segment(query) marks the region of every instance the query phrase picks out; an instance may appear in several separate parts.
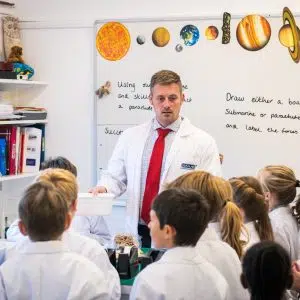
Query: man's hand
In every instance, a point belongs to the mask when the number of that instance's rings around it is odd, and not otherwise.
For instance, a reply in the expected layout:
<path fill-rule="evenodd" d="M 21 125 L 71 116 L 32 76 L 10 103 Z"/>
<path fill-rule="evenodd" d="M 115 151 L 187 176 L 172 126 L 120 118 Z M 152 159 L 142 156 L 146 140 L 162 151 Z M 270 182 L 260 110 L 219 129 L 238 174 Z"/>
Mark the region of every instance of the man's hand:
<path fill-rule="evenodd" d="M 292 289 L 298 291 L 299 293 L 300 289 L 300 269 L 298 264 L 296 263 L 298 262 L 293 262 L 292 266 L 293 280 L 293 284 Z"/>
<path fill-rule="evenodd" d="M 98 186 L 94 187 L 90 189 L 89 190 L 88 192 L 93 194 L 93 196 L 97 196 L 98 193 L 107 193 L 107 189 L 103 186 Z"/>

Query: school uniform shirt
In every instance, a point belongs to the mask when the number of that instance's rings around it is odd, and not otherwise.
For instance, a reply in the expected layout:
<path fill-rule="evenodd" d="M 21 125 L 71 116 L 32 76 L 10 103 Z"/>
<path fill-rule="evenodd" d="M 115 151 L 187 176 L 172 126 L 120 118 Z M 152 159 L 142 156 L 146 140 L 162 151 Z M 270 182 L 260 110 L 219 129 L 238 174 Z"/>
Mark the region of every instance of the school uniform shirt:
<path fill-rule="evenodd" d="M 235 300 L 249 300 L 250 296 L 247 290 L 242 287 L 240 280 L 240 276 L 242 272 L 241 263 L 237 254 L 233 248 L 232 248 L 226 243 L 220 240 L 213 228 L 207 228 L 199 240 L 196 246 L 196 250 L 201 256 L 218 269 L 218 270 L 223 276 L 228 283 L 229 289 L 228 299 Z"/>
<path fill-rule="evenodd" d="M 286 249 L 291 258 L 292 261 L 297 260 L 299 254 L 298 237 L 298 227 L 297 223 L 295 219 L 292 215 L 289 206 L 282 206 L 272 210 L 269 214 L 274 235 L 274 240 Z"/>
<path fill-rule="evenodd" d="M 6 261 L 0 268 L 0 299 L 19 300 L 62 300 L 60 299 L 69 300 L 110 299 L 108 290 L 105 279 L 105 275 L 91 262 L 87 259 L 75 253 L 70 252 L 61 241 L 51 241 L 47 242 L 28 242 L 20 251 L 16 256 Z"/>
<path fill-rule="evenodd" d="M 74 216 L 74 217 L 71 224 L 71 228 L 75 231 L 85 236 L 87 236 L 94 239 L 100 243 L 102 245 L 106 247 L 110 246 L 111 244 L 112 237 L 106 221 L 103 216 Z"/>
<path fill-rule="evenodd" d="M 196 248 L 192 247 L 175 247 L 167 251 L 160 260 L 146 267 L 136 278 L 130 294 L 130 300 L 180 300 L 206 299 L 211 300 L 228 299 L 229 288 L 225 279 L 215 267 L 198 254 Z"/>
<path fill-rule="evenodd" d="M 75 253 L 82 255 L 88 259 L 96 265 L 105 275 L 106 281 L 110 291 L 111 299 L 119 299 L 121 294 L 120 279 L 117 271 L 112 265 L 109 260 L 107 253 L 103 247 L 96 241 L 90 238 L 83 236 L 76 232 L 74 232 L 71 228 L 63 233 L 62 237 L 62 241 L 66 248 Z M 10 247 L 6 250 L 5 261 L 15 256 L 29 240 L 29 238 L 22 235 L 17 229 L 18 227 L 14 229 L 14 240 L 18 241 L 14 247 Z"/>
<path fill-rule="evenodd" d="M 246 242 L 245 246 L 243 247 L 244 253 L 252 246 L 255 244 L 260 242 L 260 238 L 256 229 L 255 230 L 255 225 L 254 220 L 253 222 L 249 222 L 244 224 L 246 229 L 246 231 L 242 231 L 241 236 L 241 240 Z"/>

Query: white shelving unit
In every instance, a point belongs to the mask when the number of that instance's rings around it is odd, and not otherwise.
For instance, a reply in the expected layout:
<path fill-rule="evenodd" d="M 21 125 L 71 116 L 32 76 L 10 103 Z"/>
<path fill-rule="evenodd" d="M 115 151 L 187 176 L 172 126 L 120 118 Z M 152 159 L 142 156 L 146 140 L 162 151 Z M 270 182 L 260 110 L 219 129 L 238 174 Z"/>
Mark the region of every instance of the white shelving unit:
<path fill-rule="evenodd" d="M 22 125 L 39 124 L 47 124 L 48 122 L 48 120 L 46 119 L 44 120 L 7 120 L 1 121 L 0 119 L 0 126 L 3 125 L 17 125 L 22 124 Z"/>
<path fill-rule="evenodd" d="M 16 106 L 33 106 L 32 102 L 45 88 L 48 84 L 46 82 L 25 80 L 7 79 L 0 79 L 0 102 L 10 103 Z M 35 177 L 40 173 L 36 173 L 24 173 L 16 175 L 9 175 L 1 176 L 0 179 L 0 225 L 1 237 L 5 236 L 4 235 L 5 213 L 5 209 L 7 206 L 7 200 L 4 196 L 5 194 L 3 188 L 3 184 L 10 182 L 24 180 Z M 24 125 L 43 124 L 47 124 L 49 120 L 45 119 L 46 120 L 0 120 L 0 126 L 11 125 Z"/>
<path fill-rule="evenodd" d="M 14 92 L 30 88 L 45 87 L 48 85 L 46 82 L 36 81 L 25 80 L 9 79 L 0 79 L 0 91 L 14 91 Z"/>

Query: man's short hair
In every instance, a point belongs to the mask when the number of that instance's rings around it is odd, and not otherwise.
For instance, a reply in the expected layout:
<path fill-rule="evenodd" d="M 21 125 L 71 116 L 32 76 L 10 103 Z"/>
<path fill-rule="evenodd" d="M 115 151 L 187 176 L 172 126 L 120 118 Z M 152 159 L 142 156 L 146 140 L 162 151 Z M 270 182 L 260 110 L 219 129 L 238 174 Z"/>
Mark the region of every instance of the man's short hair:
<path fill-rule="evenodd" d="M 56 240 L 61 236 L 65 229 L 66 220 L 68 212 L 68 206 L 63 194 L 52 184 L 48 182 L 41 181 L 33 184 L 26 189 L 19 203 L 18 211 L 20 219 L 23 223 L 29 236 L 32 241 L 45 241 Z"/>
<path fill-rule="evenodd" d="M 166 190 L 159 194 L 153 202 L 152 209 L 156 214 L 159 220 L 161 230 L 165 225 L 169 225 L 175 228 L 176 232 L 174 243 L 177 246 L 195 246 L 209 223 L 209 206 L 207 200 L 198 192 L 194 190 L 175 188 L 172 189 Z"/>
<path fill-rule="evenodd" d="M 56 156 L 58 157 L 51 157 L 45 161 L 41 164 L 41 170 L 44 170 L 50 168 L 55 168 L 64 169 L 70 171 L 76 178 L 77 176 L 77 170 L 76 166 L 69 161 L 69 160 L 64 157 L 60 156 Z"/>
<path fill-rule="evenodd" d="M 76 178 L 71 172 L 63 169 L 50 169 L 52 168 L 44 170 L 41 174 L 40 174 L 36 180 L 37 182 L 41 181 L 43 182 L 47 182 L 53 185 L 57 190 L 63 194 L 69 208 L 74 204 L 78 197 L 78 187 L 77 183 Z"/>
<path fill-rule="evenodd" d="M 153 87 L 158 84 L 161 85 L 167 85 L 174 84 L 174 83 L 178 85 L 180 89 L 180 92 L 182 92 L 182 84 L 180 76 L 176 73 L 172 71 L 168 70 L 161 70 L 153 75 L 150 82 L 150 87 L 151 93 L 153 88 Z"/>

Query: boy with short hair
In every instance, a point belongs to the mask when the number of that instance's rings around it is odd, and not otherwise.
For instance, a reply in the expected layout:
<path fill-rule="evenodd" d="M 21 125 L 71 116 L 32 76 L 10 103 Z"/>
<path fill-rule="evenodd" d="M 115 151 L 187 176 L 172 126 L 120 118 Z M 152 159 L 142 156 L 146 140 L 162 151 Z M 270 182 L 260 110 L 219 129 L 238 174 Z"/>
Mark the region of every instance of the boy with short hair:
<path fill-rule="evenodd" d="M 100 270 L 97 266 L 84 257 L 69 251 L 61 240 L 63 232 L 69 227 L 72 217 L 64 194 L 55 187 L 52 183 L 42 180 L 33 184 L 27 188 L 19 204 L 19 228 L 22 233 L 29 236 L 29 240 L 24 242 L 18 253 L 4 263 L 0 268 L 0 299 L 8 299 L 12 300 L 23 299 L 25 300 L 30 299 L 56 300 L 65 299 L 109 299 L 109 293 L 104 274 Z"/>
<path fill-rule="evenodd" d="M 227 299 L 228 289 L 228 285 L 225 279 L 214 266 L 198 255 L 195 246 L 207 226 L 209 219 L 209 207 L 206 199 L 197 192 L 192 190 L 178 189 L 169 189 L 158 195 L 154 201 L 151 209 L 149 227 L 152 240 L 157 248 L 167 248 L 167 251 L 158 262 L 153 263 L 144 269 L 136 278 L 131 292 L 130 299 L 149 299 L 153 300 L 164 299 L 212 299 L 216 300 Z"/>

